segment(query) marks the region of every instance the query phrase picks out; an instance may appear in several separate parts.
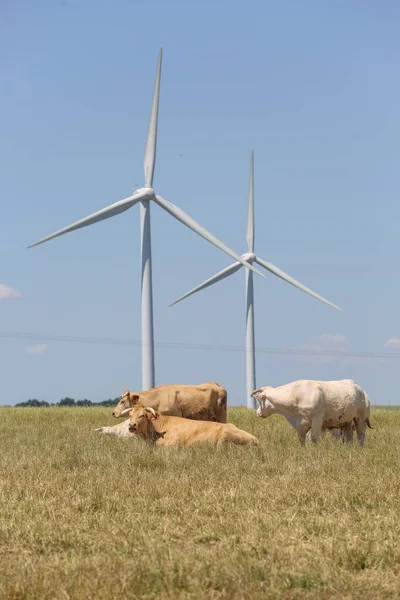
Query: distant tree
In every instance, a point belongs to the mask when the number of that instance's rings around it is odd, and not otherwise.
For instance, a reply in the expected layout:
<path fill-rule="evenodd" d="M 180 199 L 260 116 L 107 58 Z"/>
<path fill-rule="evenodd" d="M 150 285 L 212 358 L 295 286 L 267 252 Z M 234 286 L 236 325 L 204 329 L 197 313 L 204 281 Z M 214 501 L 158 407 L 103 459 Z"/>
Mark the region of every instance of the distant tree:
<path fill-rule="evenodd" d="M 85 399 L 83 400 L 79 400 L 76 402 L 76 406 L 80 407 L 84 407 L 93 406 L 93 405 L 92 401 Z"/>
<path fill-rule="evenodd" d="M 45 401 L 41 401 L 36 399 L 29 399 L 28 401 L 16 404 L 15 406 L 18 407 L 42 407 L 49 406 L 49 403 Z"/>
<path fill-rule="evenodd" d="M 76 406 L 76 403 L 74 399 L 72 398 L 67 397 L 65 398 L 60 400 L 58 404 L 60 406 Z"/>
<path fill-rule="evenodd" d="M 102 406 L 116 406 L 118 403 L 120 399 L 119 397 L 116 397 L 118 398 L 105 400 L 97 403 L 93 403 L 93 405 Z"/>
<path fill-rule="evenodd" d="M 69 397 L 65 397 L 56 403 L 49 403 L 45 401 L 41 401 L 36 399 L 31 399 L 25 402 L 19 403 L 14 406 L 21 407 L 40 407 L 59 406 L 76 407 L 111 406 L 116 406 L 119 401 L 119 397 L 98 402 L 93 402 L 87 399 L 79 400 L 76 401 L 75 399 Z"/>

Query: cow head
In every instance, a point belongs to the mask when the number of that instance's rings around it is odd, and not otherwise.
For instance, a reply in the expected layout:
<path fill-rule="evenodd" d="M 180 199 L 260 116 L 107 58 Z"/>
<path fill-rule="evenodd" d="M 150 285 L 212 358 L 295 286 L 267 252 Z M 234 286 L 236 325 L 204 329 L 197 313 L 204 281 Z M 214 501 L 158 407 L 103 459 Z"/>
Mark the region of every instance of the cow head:
<path fill-rule="evenodd" d="M 132 409 L 130 413 L 129 426 L 129 431 L 145 437 L 147 433 L 150 422 L 158 417 L 160 414 L 150 407 L 144 407 L 137 404 Z"/>
<path fill-rule="evenodd" d="M 261 388 L 252 392 L 251 396 L 257 399 L 259 403 L 257 410 L 257 416 L 265 418 L 268 417 L 275 412 L 273 405 L 268 398 L 268 388 Z"/>
<path fill-rule="evenodd" d="M 139 399 L 139 394 L 131 393 L 129 390 L 125 390 L 121 396 L 119 402 L 113 411 L 112 415 L 117 418 L 125 416 L 126 417 L 129 413 L 132 407 L 138 403 Z"/>

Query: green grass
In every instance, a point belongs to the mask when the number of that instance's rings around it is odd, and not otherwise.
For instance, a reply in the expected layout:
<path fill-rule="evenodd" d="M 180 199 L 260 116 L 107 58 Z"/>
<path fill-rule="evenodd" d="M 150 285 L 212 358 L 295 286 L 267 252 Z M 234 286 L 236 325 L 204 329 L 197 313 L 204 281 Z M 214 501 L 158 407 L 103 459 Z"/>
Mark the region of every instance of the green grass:
<path fill-rule="evenodd" d="M 279 416 L 264 420 L 243 408 L 229 409 L 229 420 L 259 437 L 259 448 L 224 447 L 220 450 L 210 447 L 156 449 L 136 440 L 121 440 L 91 431 L 92 427 L 116 423 L 107 408 L 4 408 L 0 410 L 0 599 L 64 600 L 69 599 L 96 600 L 169 598 L 174 599 L 313 599 L 330 598 L 371 600 L 400 597 L 400 411 L 373 409 L 371 419 L 374 431 L 368 431 L 365 448 L 343 446 L 327 437 L 316 446 L 300 447 L 295 431 Z"/>

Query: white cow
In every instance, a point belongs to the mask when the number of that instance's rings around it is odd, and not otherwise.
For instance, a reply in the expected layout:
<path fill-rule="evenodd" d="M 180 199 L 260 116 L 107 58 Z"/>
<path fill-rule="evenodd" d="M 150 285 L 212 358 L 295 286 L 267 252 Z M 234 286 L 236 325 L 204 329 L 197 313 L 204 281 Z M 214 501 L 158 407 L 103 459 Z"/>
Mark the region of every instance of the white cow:
<path fill-rule="evenodd" d="M 120 423 L 113 426 L 107 426 L 99 427 L 92 430 L 95 431 L 101 431 L 101 433 L 106 434 L 114 435 L 118 437 L 124 438 L 128 438 L 135 437 L 134 434 L 129 431 L 129 418 Z"/>
<path fill-rule="evenodd" d="M 297 431 L 301 444 L 305 443 L 307 433 L 311 428 L 311 441 L 316 442 L 323 431 L 331 429 L 342 428 L 344 441 L 352 442 L 354 422 L 360 446 L 364 444 L 366 426 L 371 427 L 369 419 L 370 415 L 370 404 L 368 396 L 353 380 L 326 381 L 300 380 L 278 387 L 267 386 L 255 390 L 250 396 L 257 398 L 259 405 L 257 412 L 258 417 L 267 417 L 273 414 L 282 414 Z"/>
<path fill-rule="evenodd" d="M 353 434 L 356 429 L 356 423 L 354 419 L 353 421 L 351 430 L 346 427 L 342 427 L 322 429 L 321 435 L 324 436 L 328 432 L 330 433 L 333 439 L 343 442 L 352 443 L 353 441 Z M 368 414 L 370 414 L 370 400 L 368 395 L 364 389 L 364 393 Z M 306 439 L 311 440 L 311 428 L 307 434 Z M 370 425 L 367 426 L 371 427 Z"/>

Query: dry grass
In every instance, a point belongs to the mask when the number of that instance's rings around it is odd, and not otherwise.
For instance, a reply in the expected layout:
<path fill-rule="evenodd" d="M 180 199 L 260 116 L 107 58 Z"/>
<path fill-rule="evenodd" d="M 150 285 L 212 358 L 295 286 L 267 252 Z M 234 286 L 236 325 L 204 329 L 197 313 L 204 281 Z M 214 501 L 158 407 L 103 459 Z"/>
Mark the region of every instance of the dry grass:
<path fill-rule="evenodd" d="M 219 451 L 209 447 L 156 450 L 139 441 L 117 439 L 90 431 L 91 427 L 115 423 L 108 408 L 52 408 L 28 409 L 4 408 L 0 410 L 1 475 L 0 550 L 0 595 L 1 599 L 145 599 L 157 598 L 264 599 L 331 598 L 371 600 L 400 597 L 400 479 L 399 475 L 400 411 L 375 409 L 371 418 L 376 430 L 367 432 L 366 448 L 342 446 L 327 437 L 316 447 L 301 448 L 293 429 L 279 417 L 263 420 L 241 408 L 229 410 L 229 420 L 260 437 L 260 447 L 247 449 L 228 446 Z"/>

